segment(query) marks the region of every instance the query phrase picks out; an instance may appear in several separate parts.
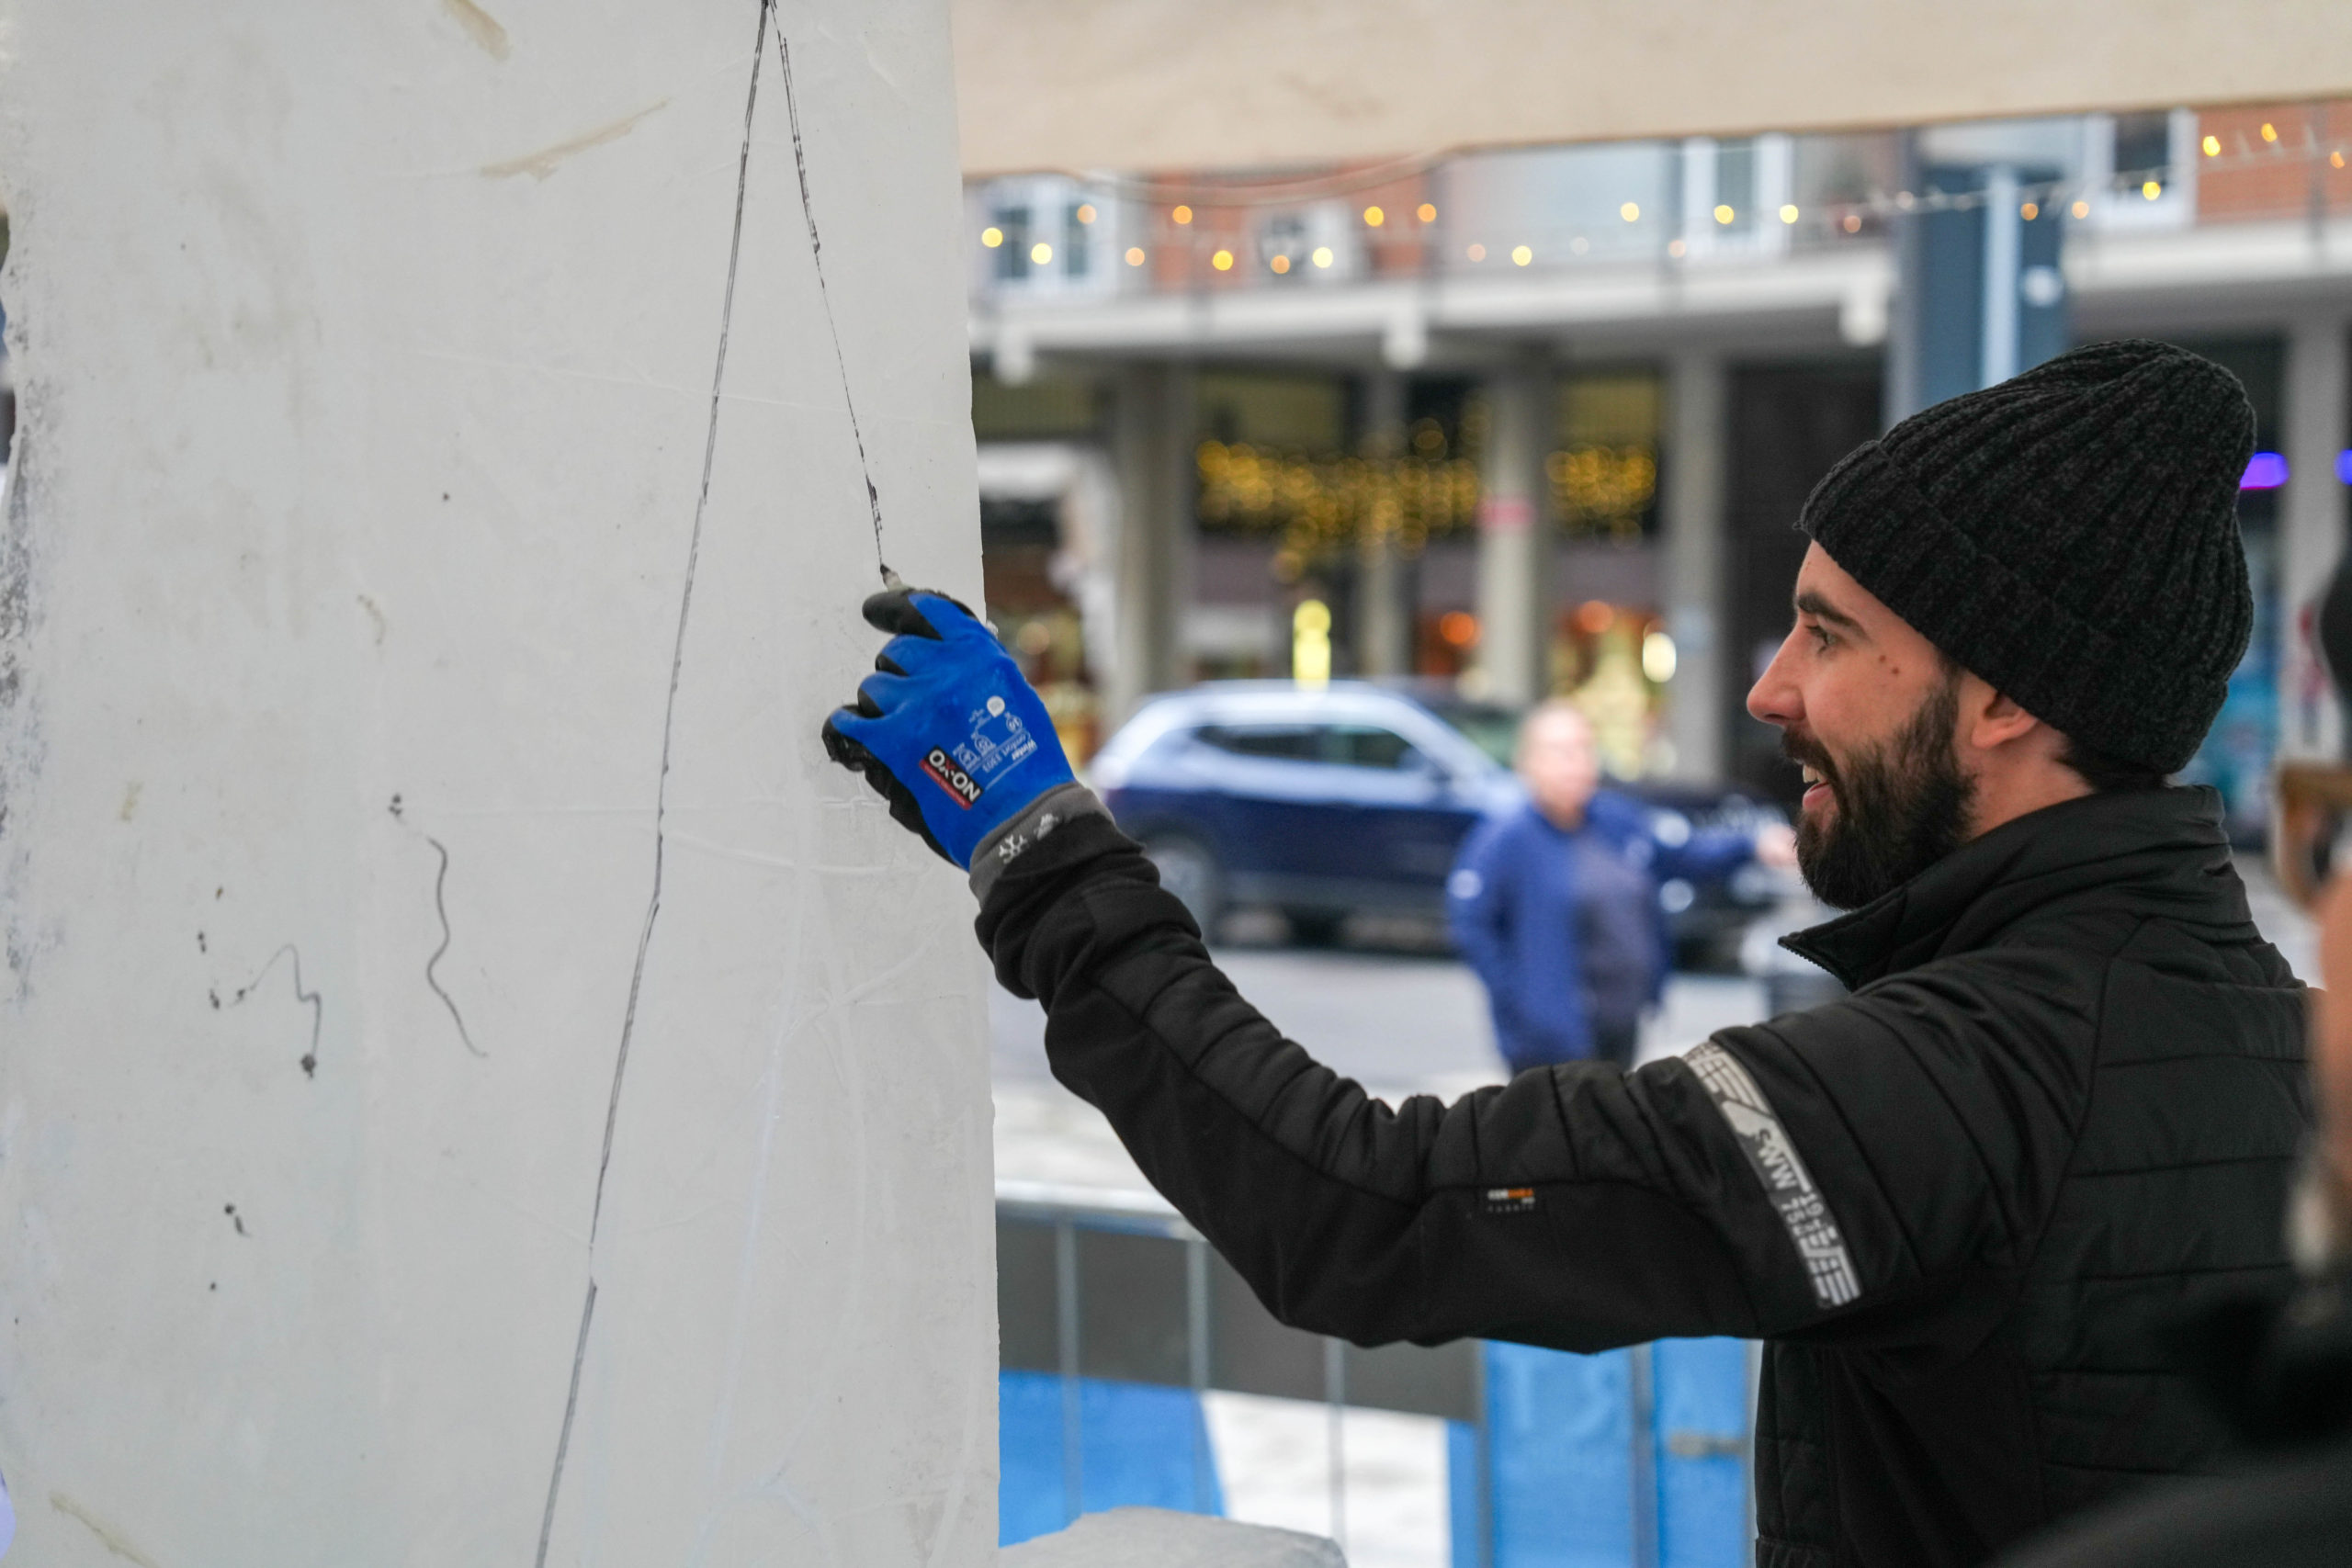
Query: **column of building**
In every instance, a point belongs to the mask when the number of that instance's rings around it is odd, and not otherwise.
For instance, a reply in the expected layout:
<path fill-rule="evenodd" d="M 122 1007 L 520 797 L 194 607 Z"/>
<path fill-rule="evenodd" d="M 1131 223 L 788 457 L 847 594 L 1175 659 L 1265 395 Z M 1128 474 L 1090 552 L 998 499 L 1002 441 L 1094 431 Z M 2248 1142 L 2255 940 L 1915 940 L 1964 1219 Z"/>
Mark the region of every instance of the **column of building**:
<path fill-rule="evenodd" d="M 1116 655 L 1102 679 L 1104 733 L 1125 720 L 1146 695 L 1184 683 L 1190 674 L 1183 641 L 1185 607 L 1190 604 L 1193 575 L 1195 412 L 1193 372 L 1188 364 L 1146 361 L 1123 367 L 1113 388 L 1113 459 L 1119 476 L 1118 525 L 1114 547 L 1117 620 L 1111 641 Z"/>
<path fill-rule="evenodd" d="M 2279 752 L 2286 757 L 2318 758 L 2340 755 L 2345 742 L 2341 708 L 2331 691 L 2312 637 L 2313 612 L 2344 553 L 2347 523 L 2346 487 L 2336 469 L 2352 422 L 2347 411 L 2352 367 L 2347 366 L 2347 316 L 2327 310 L 2292 322 L 2288 332 L 2282 440 L 2290 478 L 2281 498 L 2279 581 L 2281 627 Z"/>
<path fill-rule="evenodd" d="M 1510 706 L 1525 705 L 1547 694 L 1551 612 L 1551 542 L 1544 465 L 1555 424 L 1555 392 L 1550 367 L 1541 359 L 1529 359 L 1489 378 L 1483 391 L 1488 411 L 1478 516 L 1476 686 L 1480 696 Z"/>
<path fill-rule="evenodd" d="M 1720 355 L 1688 349 L 1669 360 L 1661 512 L 1663 529 L 1663 583 L 1667 626 L 1677 656 L 1667 689 L 1666 734 L 1672 744 L 1676 776 L 1709 782 L 1724 774 L 1727 692 L 1720 621 L 1724 540 L 1728 377 Z"/>
<path fill-rule="evenodd" d="M 1363 675 L 1391 676 L 1411 673 L 1413 667 L 1414 607 L 1411 570 L 1396 546 L 1393 516 L 1367 519 L 1360 543 L 1355 630 L 1356 667 Z M 1407 435 L 1407 381 L 1403 374 L 1383 367 L 1367 377 L 1360 451 L 1367 462 L 1385 466 L 1403 455 Z"/>

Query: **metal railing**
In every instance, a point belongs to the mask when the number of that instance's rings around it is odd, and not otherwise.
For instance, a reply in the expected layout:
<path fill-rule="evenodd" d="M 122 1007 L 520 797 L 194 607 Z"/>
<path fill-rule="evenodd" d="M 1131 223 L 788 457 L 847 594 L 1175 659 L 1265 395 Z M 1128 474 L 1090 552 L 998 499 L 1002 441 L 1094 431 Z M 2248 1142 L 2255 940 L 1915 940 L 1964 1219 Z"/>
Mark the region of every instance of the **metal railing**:
<path fill-rule="evenodd" d="M 1466 1340 L 1431 1348 L 1402 1344 L 1369 1349 L 1279 1324 L 1202 1236 L 1155 1196 L 1006 1182 L 998 1187 L 999 1311 L 1003 1370 L 1057 1375 L 1060 1381 L 1060 1471 L 1065 1517 L 1075 1519 L 1087 1492 L 1082 1394 L 1089 1381 L 1272 1396 L 1323 1404 L 1330 1419 L 1330 1518 L 1343 1547 L 1348 1515 L 1343 1415 L 1350 1407 L 1440 1417 L 1466 1427 L 1476 1472 L 1468 1487 L 1449 1477 L 1452 1496 L 1476 1498 L 1475 1517 L 1453 1529 L 1459 1568 L 1507 1568 L 1513 1558 L 1498 1510 L 1506 1510 L 1487 1373 L 1491 1357 L 1553 1355 Z M 1739 1430 L 1659 1428 L 1657 1348 L 1645 1344 L 1627 1350 L 1630 1568 L 1657 1568 L 1665 1506 L 1660 1466 L 1734 1460 L 1741 1467 L 1743 1522 L 1736 1561 L 1745 1562 L 1753 1533 L 1753 1488 L 1747 1485 L 1756 1355 L 1748 1347 Z M 1193 1427 L 1193 1507 L 1209 1512 L 1214 1465 L 1203 1425 Z"/>

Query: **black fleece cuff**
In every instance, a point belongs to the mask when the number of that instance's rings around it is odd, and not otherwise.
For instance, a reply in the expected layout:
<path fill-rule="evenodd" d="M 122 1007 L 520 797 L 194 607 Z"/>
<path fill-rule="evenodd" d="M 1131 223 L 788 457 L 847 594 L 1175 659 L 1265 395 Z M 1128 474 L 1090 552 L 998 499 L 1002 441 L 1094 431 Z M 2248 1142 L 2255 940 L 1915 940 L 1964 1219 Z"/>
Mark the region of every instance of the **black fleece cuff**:
<path fill-rule="evenodd" d="M 976 897 L 985 906 L 991 888 L 1004 870 L 1059 829 L 1082 817 L 1109 818 L 1109 813 L 1096 795 L 1083 785 L 1076 783 L 1062 784 L 1038 796 L 1025 808 L 978 842 L 971 857 L 967 880 Z"/>

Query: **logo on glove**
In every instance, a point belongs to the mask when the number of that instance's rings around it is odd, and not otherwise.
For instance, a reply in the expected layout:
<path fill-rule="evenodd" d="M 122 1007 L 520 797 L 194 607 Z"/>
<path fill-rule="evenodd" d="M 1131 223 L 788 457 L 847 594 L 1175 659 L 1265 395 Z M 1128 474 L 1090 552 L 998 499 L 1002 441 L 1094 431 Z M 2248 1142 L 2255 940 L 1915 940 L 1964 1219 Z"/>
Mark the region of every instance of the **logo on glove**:
<path fill-rule="evenodd" d="M 966 771 L 957 765 L 944 749 L 933 747 L 924 759 L 922 766 L 927 774 L 951 795 L 960 806 L 967 808 L 978 801 L 983 787 Z"/>

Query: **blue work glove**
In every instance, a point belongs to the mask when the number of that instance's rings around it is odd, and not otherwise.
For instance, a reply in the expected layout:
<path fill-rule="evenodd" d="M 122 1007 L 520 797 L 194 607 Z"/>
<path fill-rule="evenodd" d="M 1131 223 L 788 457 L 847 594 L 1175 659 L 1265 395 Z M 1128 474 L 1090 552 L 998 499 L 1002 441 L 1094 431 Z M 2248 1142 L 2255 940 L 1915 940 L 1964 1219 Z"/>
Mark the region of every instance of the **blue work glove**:
<path fill-rule="evenodd" d="M 888 803 L 892 817 L 959 867 L 967 869 L 980 842 L 1048 791 L 1074 781 L 1072 772 L 1040 699 L 989 629 L 953 599 L 921 590 L 899 588 L 871 595 L 862 608 L 867 623 L 894 635 L 876 660 L 876 672 L 860 683 L 856 704 L 835 710 L 822 728 L 828 756 L 862 774 Z"/>

